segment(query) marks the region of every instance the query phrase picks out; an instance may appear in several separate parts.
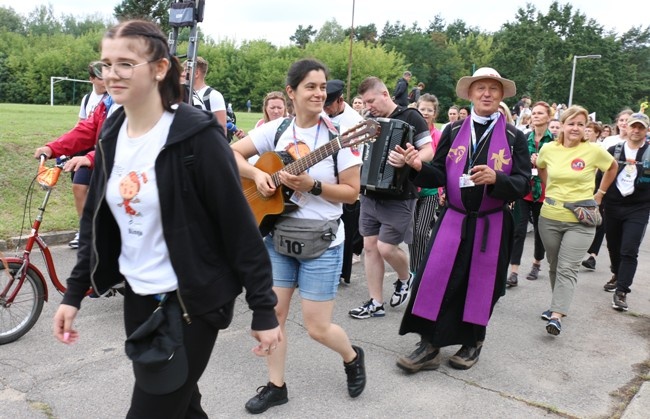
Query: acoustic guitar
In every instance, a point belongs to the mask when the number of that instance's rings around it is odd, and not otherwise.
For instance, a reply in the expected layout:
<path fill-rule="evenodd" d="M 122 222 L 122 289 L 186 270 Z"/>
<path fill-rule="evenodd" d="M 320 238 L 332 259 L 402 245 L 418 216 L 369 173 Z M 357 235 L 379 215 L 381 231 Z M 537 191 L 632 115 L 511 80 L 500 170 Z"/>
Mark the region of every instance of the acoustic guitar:
<path fill-rule="evenodd" d="M 282 152 L 264 152 L 256 162 L 255 167 L 271 175 L 276 191 L 272 196 L 266 197 L 260 194 L 254 181 L 247 178 L 241 178 L 244 194 L 251 208 L 260 229 L 267 224 L 277 216 L 295 209 L 295 205 L 289 199 L 294 192 L 280 183 L 279 172 L 284 171 L 294 175 L 298 175 L 341 149 L 360 145 L 374 140 L 380 133 L 380 124 L 373 120 L 365 120 L 304 156 L 294 160 Z"/>

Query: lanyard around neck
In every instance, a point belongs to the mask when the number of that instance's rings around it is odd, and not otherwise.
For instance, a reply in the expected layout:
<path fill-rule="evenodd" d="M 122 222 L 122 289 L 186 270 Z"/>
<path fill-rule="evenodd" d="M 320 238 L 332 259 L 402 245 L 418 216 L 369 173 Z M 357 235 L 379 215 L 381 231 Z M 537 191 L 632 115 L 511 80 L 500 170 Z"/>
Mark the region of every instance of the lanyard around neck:
<path fill-rule="evenodd" d="M 485 144 L 486 137 L 490 134 L 499 118 L 499 116 L 492 121 L 490 125 L 477 142 L 473 119 L 470 121 L 471 127 L 471 140 L 472 144 L 471 151 L 469 158 L 469 168 L 472 168 L 474 164 L 474 158 L 479 154 Z M 477 153 L 477 147 L 481 144 L 481 149 L 479 149 Z"/>
<path fill-rule="evenodd" d="M 298 141 L 296 133 L 296 131 L 295 118 L 292 125 L 293 141 L 296 155 L 300 157 L 300 153 L 298 145 Z M 312 149 L 311 147 L 311 151 L 314 151 L 316 148 L 319 136 L 320 128 L 322 120 L 322 116 L 319 116 L 316 132 L 314 139 L 314 143 Z M 307 170 L 308 174 L 309 172 L 309 167 Z"/>

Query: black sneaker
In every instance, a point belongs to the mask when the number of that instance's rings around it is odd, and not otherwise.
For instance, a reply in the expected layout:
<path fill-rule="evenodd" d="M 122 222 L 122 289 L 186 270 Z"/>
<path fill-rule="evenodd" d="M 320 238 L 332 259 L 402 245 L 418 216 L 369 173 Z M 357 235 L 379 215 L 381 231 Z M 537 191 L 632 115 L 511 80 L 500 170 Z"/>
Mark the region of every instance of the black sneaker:
<path fill-rule="evenodd" d="M 509 287 L 516 287 L 518 284 L 518 273 L 512 272 L 511 273 L 509 276 L 506 281 L 506 285 Z"/>
<path fill-rule="evenodd" d="M 366 383 L 365 358 L 362 348 L 352 345 L 357 354 L 357 357 L 349 363 L 344 363 L 344 366 L 347 377 L 348 394 L 353 398 L 358 397 L 364 390 Z"/>
<path fill-rule="evenodd" d="M 582 266 L 586 268 L 591 270 L 595 270 L 596 266 L 596 261 L 594 257 L 592 256 L 591 256 L 587 259 L 582 261 Z"/>
<path fill-rule="evenodd" d="M 412 353 L 407 356 L 403 356 L 398 358 L 396 363 L 398 367 L 407 372 L 414 373 L 423 370 L 434 370 L 438 368 L 441 362 L 440 360 L 441 356 L 439 348 L 433 346 L 428 342 L 422 340 L 417 344 L 417 348 Z"/>
<path fill-rule="evenodd" d="M 541 318 L 546 321 L 548 321 L 552 318 L 552 314 L 551 310 L 546 310 L 541 314 Z"/>
<path fill-rule="evenodd" d="M 476 347 L 472 347 L 463 345 L 457 353 L 451 357 L 450 356 L 449 362 L 452 367 L 456 369 L 466 370 L 472 367 L 479 360 L 479 356 L 481 351 L 483 342 L 478 342 Z"/>
<path fill-rule="evenodd" d="M 258 394 L 249 400 L 245 405 L 247 411 L 253 414 L 263 413 L 271 407 L 284 404 L 288 402 L 286 382 L 282 387 L 278 387 L 269 382 L 267 385 L 258 387 L 257 392 Z"/>
<path fill-rule="evenodd" d="M 603 286 L 604 290 L 608 292 L 612 292 L 616 291 L 616 288 L 617 278 L 616 274 L 613 274 L 612 278 Z"/>
<path fill-rule="evenodd" d="M 619 311 L 628 311 L 628 305 L 626 301 L 626 293 L 621 291 L 616 291 L 613 296 L 612 305 L 613 308 Z"/>

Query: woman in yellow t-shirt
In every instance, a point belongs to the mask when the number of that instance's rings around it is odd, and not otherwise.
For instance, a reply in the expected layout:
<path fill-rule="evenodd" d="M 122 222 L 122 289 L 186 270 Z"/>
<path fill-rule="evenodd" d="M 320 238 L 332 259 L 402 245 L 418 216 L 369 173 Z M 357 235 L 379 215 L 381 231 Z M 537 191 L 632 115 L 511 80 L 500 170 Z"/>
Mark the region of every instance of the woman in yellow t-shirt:
<path fill-rule="evenodd" d="M 546 328 L 547 332 L 553 335 L 559 335 L 561 331 L 561 318 L 567 315 L 577 281 L 577 276 L 582 257 L 589 247 L 595 234 L 595 227 L 580 224 L 571 210 L 564 208 L 562 204 L 593 199 L 600 205 L 603 196 L 616 176 L 618 166 L 612 155 L 599 146 L 585 140 L 584 130 L 588 120 L 588 111 L 580 106 L 572 106 L 563 112 L 561 117 L 562 127 L 556 142 L 548 144 L 540 150 L 536 163 L 539 176 L 546 185 L 546 198 L 541 210 L 539 222 L 540 235 L 546 251 L 550 269 L 549 274 L 552 292 L 552 299 L 550 308 L 542 314 L 542 318 L 548 321 Z M 598 169 L 605 173 L 595 195 L 593 193 L 595 174 Z"/>

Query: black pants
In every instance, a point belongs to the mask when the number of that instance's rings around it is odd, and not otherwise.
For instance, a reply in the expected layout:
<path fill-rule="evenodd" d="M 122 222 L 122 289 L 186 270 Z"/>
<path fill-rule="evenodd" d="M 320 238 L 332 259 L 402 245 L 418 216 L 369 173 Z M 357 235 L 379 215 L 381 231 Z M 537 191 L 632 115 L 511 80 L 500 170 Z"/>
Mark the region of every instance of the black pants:
<path fill-rule="evenodd" d="M 517 223 L 515 227 L 513 246 L 510 261 L 514 265 L 520 265 L 527 232 L 527 228 L 529 221 L 529 215 L 532 215 L 535 239 L 534 244 L 534 259 L 540 261 L 544 259 L 545 251 L 543 243 L 539 234 L 538 224 L 540 212 L 543 202 L 533 202 L 521 199 L 516 202 L 516 208 L 518 211 L 518 218 L 516 217 Z"/>
<path fill-rule="evenodd" d="M 638 263 L 638 252 L 648 223 L 649 209 L 631 209 L 623 206 L 611 205 L 607 205 L 605 210 L 607 219 L 606 230 L 607 246 L 611 263 L 611 270 L 617 277 L 617 291 L 621 291 L 627 293 L 631 292 L 631 287 Z"/>
<path fill-rule="evenodd" d="M 360 204 L 358 200 L 353 204 L 343 204 L 343 212 L 341 218 L 344 224 L 345 233 L 345 237 L 343 255 L 343 262 L 341 276 L 345 283 L 350 283 L 352 267 L 352 260 L 353 254 L 360 255 L 363 248 L 363 238 L 359 233 L 358 224 L 359 226 Z"/>
<path fill-rule="evenodd" d="M 133 390 L 131 405 L 127 415 L 127 419 L 144 419 L 155 418 L 159 419 L 208 418 L 201 406 L 201 396 L 197 383 L 208 363 L 220 328 L 227 327 L 232 315 L 232 305 L 224 309 L 202 316 L 192 316 L 191 324 L 183 323 L 184 342 L 188 360 L 188 377 L 186 383 L 179 389 L 169 394 L 161 395 L 155 395 L 149 394 L 140 389 L 136 383 Z M 128 337 L 142 323 L 149 317 L 158 304 L 153 296 L 141 296 L 134 294 L 127 283 L 124 299 L 124 313 L 125 329 Z M 170 298 L 176 298 L 175 294 L 170 294 Z"/>

